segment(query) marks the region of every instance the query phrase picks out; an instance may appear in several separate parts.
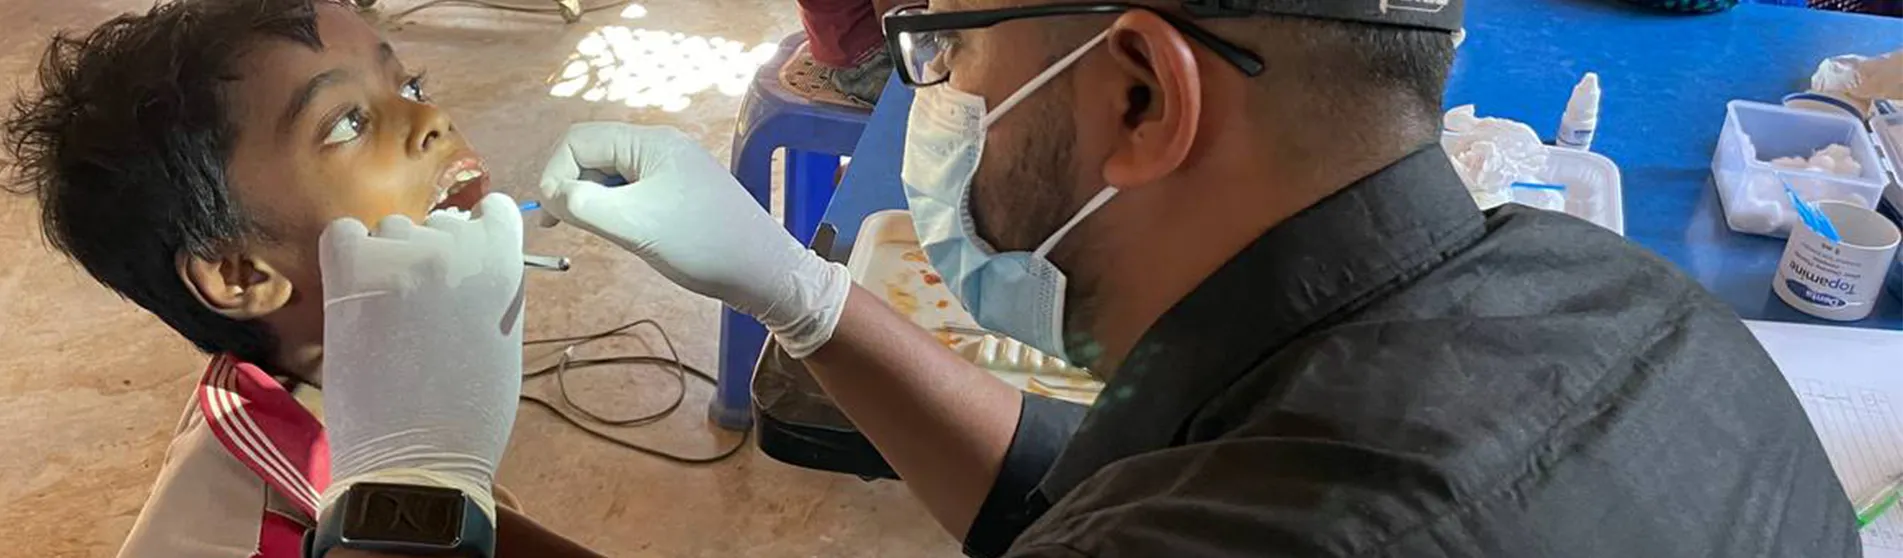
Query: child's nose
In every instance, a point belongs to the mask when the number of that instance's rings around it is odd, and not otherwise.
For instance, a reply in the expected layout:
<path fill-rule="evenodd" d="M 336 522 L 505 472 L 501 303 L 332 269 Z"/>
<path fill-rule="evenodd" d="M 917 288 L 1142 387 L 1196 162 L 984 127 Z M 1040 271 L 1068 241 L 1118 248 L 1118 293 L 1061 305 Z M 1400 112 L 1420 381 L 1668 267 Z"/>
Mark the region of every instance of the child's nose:
<path fill-rule="evenodd" d="M 411 154 L 418 155 L 428 153 L 449 133 L 454 130 L 453 124 L 447 113 L 429 104 L 414 103 L 414 124 L 409 143 Z"/>

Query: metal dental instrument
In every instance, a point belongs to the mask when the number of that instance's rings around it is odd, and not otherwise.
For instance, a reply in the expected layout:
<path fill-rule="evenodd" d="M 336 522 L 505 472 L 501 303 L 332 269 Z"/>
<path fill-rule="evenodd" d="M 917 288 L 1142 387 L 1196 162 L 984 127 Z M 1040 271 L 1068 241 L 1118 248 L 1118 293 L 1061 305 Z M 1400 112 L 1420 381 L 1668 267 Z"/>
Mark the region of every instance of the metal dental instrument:
<path fill-rule="evenodd" d="M 570 270 L 570 261 L 568 257 L 535 255 L 525 253 L 523 257 L 526 269 L 547 271 L 564 272 Z M 541 209 L 540 202 L 532 200 L 520 204 L 521 212 L 526 213 Z"/>
<path fill-rule="evenodd" d="M 524 254 L 523 258 L 526 270 L 535 270 L 563 272 L 570 270 L 570 261 L 568 257 Z"/>

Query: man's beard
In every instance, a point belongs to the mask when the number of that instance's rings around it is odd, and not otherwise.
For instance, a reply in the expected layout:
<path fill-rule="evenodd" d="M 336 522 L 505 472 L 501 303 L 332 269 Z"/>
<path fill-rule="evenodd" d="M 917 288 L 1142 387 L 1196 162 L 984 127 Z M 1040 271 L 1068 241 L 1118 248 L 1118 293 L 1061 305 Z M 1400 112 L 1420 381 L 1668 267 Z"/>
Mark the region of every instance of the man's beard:
<path fill-rule="evenodd" d="M 1050 91 L 1027 100 L 1004 120 L 1023 119 L 1007 125 L 1017 133 L 987 143 L 985 151 L 991 164 L 981 166 L 971 185 L 974 225 L 982 238 L 1000 252 L 1033 251 L 1079 211 L 1082 203 L 1074 191 L 1077 185 L 1072 146 L 1075 136 L 1075 124 L 1065 105 L 1055 101 L 1070 99 L 1068 83 L 1053 82 Z M 1083 366 L 1094 362 L 1101 351 L 1088 331 L 1095 320 L 1095 281 L 1067 271 L 1063 322 L 1065 350 L 1073 363 Z M 1053 261 L 1070 259 L 1058 255 L 1079 253 L 1086 242 L 1074 228 L 1050 257 Z"/>
<path fill-rule="evenodd" d="M 987 243 L 1000 252 L 1032 251 L 1057 230 L 1069 216 L 1066 210 L 1074 207 L 1071 140 L 1074 136 L 1074 124 L 1069 114 L 1047 99 L 1063 98 L 1062 91 L 1053 91 L 1026 101 L 1005 118 L 1015 134 L 992 138 L 1006 141 L 987 141 L 984 158 L 991 164 L 981 164 L 971 184 L 971 200 L 976 229 Z"/>

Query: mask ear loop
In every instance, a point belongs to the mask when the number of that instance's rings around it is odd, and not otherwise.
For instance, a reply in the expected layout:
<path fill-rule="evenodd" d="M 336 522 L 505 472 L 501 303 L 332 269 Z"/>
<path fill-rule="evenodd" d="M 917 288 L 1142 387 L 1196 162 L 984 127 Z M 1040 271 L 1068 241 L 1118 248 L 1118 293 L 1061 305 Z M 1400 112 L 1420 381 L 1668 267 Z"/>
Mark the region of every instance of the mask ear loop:
<path fill-rule="evenodd" d="M 982 129 L 987 129 L 1000 117 L 1072 65 L 1085 54 L 1108 37 L 1110 30 L 1106 29 L 1030 80 L 1023 86 L 992 109 L 988 110 L 980 122 Z"/>
<path fill-rule="evenodd" d="M 1045 257 L 1058 243 L 1070 231 L 1087 217 L 1099 209 L 1119 193 L 1119 189 L 1114 186 L 1107 186 L 1086 203 L 1075 215 L 1033 251 L 1033 256 L 1040 259 Z"/>

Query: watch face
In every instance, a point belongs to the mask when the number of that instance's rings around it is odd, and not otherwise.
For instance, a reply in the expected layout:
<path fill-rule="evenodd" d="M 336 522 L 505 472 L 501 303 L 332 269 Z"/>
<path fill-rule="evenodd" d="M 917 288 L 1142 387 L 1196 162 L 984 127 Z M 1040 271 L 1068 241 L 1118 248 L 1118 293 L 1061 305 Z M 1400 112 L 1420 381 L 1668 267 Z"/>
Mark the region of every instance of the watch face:
<path fill-rule="evenodd" d="M 388 541 L 419 545 L 453 547 L 459 542 L 465 508 L 463 494 L 453 489 L 369 483 L 354 485 L 344 496 L 342 536 L 347 541 Z"/>

